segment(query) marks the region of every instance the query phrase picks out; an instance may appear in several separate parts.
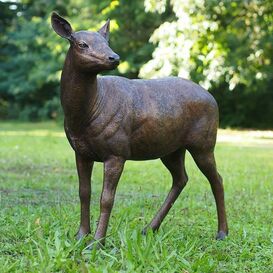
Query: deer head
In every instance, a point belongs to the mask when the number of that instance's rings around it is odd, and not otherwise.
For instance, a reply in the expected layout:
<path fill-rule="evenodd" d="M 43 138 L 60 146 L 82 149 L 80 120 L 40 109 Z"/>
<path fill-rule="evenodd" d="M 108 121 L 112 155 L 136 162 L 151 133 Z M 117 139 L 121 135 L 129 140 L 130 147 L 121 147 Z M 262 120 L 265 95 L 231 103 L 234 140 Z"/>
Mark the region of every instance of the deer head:
<path fill-rule="evenodd" d="M 55 32 L 63 38 L 67 39 L 70 43 L 70 48 L 69 50 L 72 63 L 78 69 L 85 72 L 96 73 L 106 70 L 110 70 L 114 69 L 118 66 L 120 58 L 117 54 L 113 52 L 109 45 L 109 30 L 110 22 L 109 18 L 102 28 L 97 32 L 85 31 L 81 31 L 73 32 L 72 28 L 68 21 L 60 16 L 55 12 L 53 12 L 51 18 L 51 23 L 53 28 Z"/>

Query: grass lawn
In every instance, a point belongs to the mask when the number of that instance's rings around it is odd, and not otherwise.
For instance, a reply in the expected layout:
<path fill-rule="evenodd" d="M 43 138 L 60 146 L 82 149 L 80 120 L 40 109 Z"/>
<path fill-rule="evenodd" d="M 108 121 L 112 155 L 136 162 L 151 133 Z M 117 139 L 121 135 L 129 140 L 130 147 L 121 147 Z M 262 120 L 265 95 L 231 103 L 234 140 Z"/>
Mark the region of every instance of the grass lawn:
<path fill-rule="evenodd" d="M 216 151 L 216 156 L 219 171 L 224 179 L 226 202 L 230 233 L 225 241 L 214 240 L 217 226 L 215 205 L 209 184 L 196 167 L 189 154 L 186 159 L 186 166 L 189 177 L 189 183 L 156 234 L 141 235 L 141 230 L 151 219 L 167 194 L 171 184 L 170 175 L 159 160 L 140 162 L 127 162 L 117 192 L 116 200 L 109 227 L 106 248 L 102 250 L 84 251 L 84 242 L 77 242 L 74 238 L 79 222 L 78 184 L 73 152 L 64 136 L 62 128 L 54 123 L 15 123 L 0 122 L 0 272 L 162 272 L 273 272 L 273 219 L 272 215 L 273 195 L 273 139 L 272 132 L 263 133 L 230 131 L 221 130 Z M 99 212 L 99 200 L 102 183 L 102 164 L 96 163 L 92 178 L 92 228 L 94 233 Z"/>

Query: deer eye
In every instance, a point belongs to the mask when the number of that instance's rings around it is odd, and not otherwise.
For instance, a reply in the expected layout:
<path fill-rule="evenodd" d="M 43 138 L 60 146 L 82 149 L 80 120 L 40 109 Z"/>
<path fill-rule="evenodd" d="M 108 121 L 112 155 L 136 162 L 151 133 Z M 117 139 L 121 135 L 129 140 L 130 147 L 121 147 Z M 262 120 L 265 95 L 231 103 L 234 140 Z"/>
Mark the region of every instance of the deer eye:
<path fill-rule="evenodd" d="M 89 46 L 84 42 L 79 42 L 78 45 L 80 48 L 88 48 Z"/>

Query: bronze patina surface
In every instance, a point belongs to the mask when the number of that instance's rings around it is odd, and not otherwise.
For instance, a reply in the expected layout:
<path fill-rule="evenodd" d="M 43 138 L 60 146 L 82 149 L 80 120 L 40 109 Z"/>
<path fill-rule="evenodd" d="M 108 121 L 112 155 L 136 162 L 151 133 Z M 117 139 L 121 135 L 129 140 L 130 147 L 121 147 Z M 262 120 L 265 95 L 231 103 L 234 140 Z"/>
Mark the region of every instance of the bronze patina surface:
<path fill-rule="evenodd" d="M 74 32 L 67 21 L 54 12 L 52 16 L 52 26 L 56 33 L 70 42 L 70 47 L 67 54 L 61 77 L 61 101 L 65 116 L 64 125 L 67 137 L 75 152 L 77 169 L 79 178 L 79 193 L 81 205 L 81 215 L 80 226 L 76 237 L 81 238 L 90 232 L 90 210 L 91 178 L 92 168 L 95 161 L 104 163 L 104 171 L 103 186 L 100 202 L 100 215 L 94 239 L 104 243 L 117 185 L 126 160 L 146 160 L 160 158 L 162 162 L 171 173 L 173 181 L 171 189 L 165 201 L 148 226 L 153 230 L 157 230 L 165 217 L 187 182 L 188 178 L 184 165 L 185 151 L 189 151 L 199 168 L 209 181 L 215 198 L 218 218 L 218 228 L 217 239 L 223 239 L 228 232 L 224 201 L 224 192 L 221 177 L 217 171 L 214 155 L 218 123 L 218 108 L 215 99 L 205 90 L 200 86 L 190 81 L 177 77 L 171 77 L 149 80 L 133 80 L 116 76 L 110 76 L 98 77 L 97 74 L 102 71 L 115 69 L 119 63 L 119 57 L 109 46 L 109 20 L 98 32 L 82 31 Z"/>

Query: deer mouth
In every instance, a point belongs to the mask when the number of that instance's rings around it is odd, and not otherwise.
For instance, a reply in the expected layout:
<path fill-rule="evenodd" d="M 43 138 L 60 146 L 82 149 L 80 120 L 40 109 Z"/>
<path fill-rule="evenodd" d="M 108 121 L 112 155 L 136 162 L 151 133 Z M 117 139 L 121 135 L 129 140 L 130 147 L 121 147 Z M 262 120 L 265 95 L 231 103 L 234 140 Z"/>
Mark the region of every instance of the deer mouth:
<path fill-rule="evenodd" d="M 118 60 L 110 60 L 109 63 L 114 66 L 117 67 L 120 63 L 120 61 Z"/>

